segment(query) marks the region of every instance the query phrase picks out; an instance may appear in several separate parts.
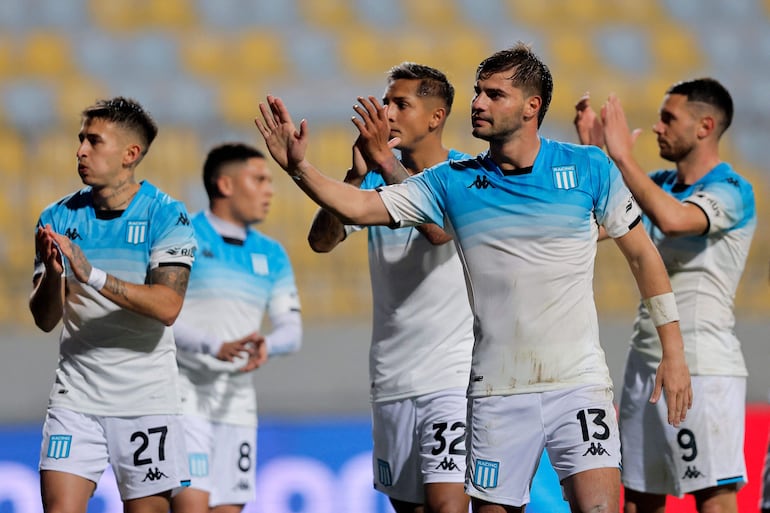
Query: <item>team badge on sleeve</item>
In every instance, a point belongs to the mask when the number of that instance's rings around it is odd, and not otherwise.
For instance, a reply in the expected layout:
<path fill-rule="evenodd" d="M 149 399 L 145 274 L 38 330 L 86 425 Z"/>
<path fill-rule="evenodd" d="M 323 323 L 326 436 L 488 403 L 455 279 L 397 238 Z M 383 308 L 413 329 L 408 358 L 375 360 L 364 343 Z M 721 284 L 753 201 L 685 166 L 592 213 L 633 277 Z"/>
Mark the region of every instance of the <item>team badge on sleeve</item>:
<path fill-rule="evenodd" d="M 566 165 L 562 166 L 557 166 L 552 168 L 554 182 L 554 186 L 558 189 L 572 189 L 578 186 L 577 175 L 575 165 Z"/>

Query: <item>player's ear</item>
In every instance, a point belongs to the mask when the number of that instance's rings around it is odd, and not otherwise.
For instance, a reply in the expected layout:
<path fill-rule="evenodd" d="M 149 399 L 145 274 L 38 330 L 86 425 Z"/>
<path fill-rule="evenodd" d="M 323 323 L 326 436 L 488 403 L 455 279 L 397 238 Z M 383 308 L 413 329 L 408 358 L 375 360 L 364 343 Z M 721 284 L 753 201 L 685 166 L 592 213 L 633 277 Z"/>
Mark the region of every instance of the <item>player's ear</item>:
<path fill-rule="evenodd" d="M 703 116 L 699 121 L 697 128 L 696 134 L 698 138 L 702 139 L 707 137 L 715 131 L 716 125 L 716 119 L 712 116 Z"/>
<path fill-rule="evenodd" d="M 218 177 L 216 182 L 219 190 L 222 196 L 226 197 L 230 197 L 233 193 L 234 189 L 234 184 L 231 176 L 227 174 L 223 174 Z"/>
<path fill-rule="evenodd" d="M 434 130 L 439 127 L 440 127 L 446 118 L 446 107 L 438 107 L 433 110 L 429 122 L 429 129 Z"/>
<path fill-rule="evenodd" d="M 124 151 L 122 163 L 124 167 L 132 167 L 136 165 L 141 159 L 143 155 L 141 146 L 135 142 L 131 144 L 127 145 Z"/>
<path fill-rule="evenodd" d="M 542 105 L 542 98 L 538 95 L 532 95 L 525 99 L 524 104 L 524 108 L 523 115 L 525 120 L 529 120 L 533 118 L 537 118 L 540 109 Z"/>

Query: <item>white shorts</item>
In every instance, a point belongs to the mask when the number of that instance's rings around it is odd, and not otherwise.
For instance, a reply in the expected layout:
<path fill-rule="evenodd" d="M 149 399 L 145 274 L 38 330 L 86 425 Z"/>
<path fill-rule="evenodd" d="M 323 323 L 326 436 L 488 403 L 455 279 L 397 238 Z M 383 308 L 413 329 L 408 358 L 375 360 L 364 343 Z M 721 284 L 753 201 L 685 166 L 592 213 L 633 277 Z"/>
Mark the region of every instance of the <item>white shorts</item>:
<path fill-rule="evenodd" d="M 641 492 L 679 496 L 702 489 L 730 484 L 741 486 L 747 482 L 743 448 L 745 423 L 746 379 L 742 377 L 718 376 L 692 376 L 693 406 L 687 413 L 686 419 L 677 429 L 667 423 L 667 408 L 664 396 L 656 405 L 648 402 L 654 387 L 655 372 L 644 363 L 636 351 L 629 350 L 620 405 L 620 421 L 623 458 L 622 480 L 625 487 Z"/>
<path fill-rule="evenodd" d="M 190 415 L 184 417 L 186 440 L 192 488 L 200 489 L 209 493 L 209 506 L 213 507 L 226 504 L 245 504 L 256 499 L 255 483 L 256 477 L 256 428 L 231 424 L 213 422 L 200 417 Z"/>
<path fill-rule="evenodd" d="M 374 448 L 373 455 L 374 487 L 394 499 L 419 504 L 424 503 L 424 483 L 463 483 L 465 474 L 465 434 L 467 407 L 465 389 L 456 388 L 395 401 L 372 403 Z"/>
<path fill-rule="evenodd" d="M 577 387 L 546 392 L 469 398 L 469 441 L 468 476 L 465 489 L 468 495 L 491 503 L 520 507 L 530 501 L 530 486 L 545 448 L 560 481 L 582 471 L 601 468 L 620 468 L 620 446 L 616 414 L 612 400 L 612 391 L 608 386 L 585 385 Z"/>
<path fill-rule="evenodd" d="M 183 429 L 180 415 L 151 415 L 135 417 L 110 417 L 85 414 L 62 408 L 49 408 L 43 429 L 43 438 L 40 457 L 40 470 L 52 470 L 74 474 L 97 483 L 107 465 L 111 463 L 121 497 L 124 501 L 158 494 L 167 491 L 175 491 L 189 485 Z"/>

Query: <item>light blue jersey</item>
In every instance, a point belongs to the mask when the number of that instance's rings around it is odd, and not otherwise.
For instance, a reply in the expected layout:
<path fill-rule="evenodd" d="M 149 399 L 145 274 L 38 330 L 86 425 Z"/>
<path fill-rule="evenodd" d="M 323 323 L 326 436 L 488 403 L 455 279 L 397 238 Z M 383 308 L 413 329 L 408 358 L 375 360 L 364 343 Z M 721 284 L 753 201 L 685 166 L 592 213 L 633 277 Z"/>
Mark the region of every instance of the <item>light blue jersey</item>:
<path fill-rule="evenodd" d="M 63 313 L 59 363 L 49 405 L 91 414 L 109 416 L 135 416 L 179 412 L 175 347 L 172 330 L 159 321 L 121 308 L 87 285 L 79 282 L 65 261 L 66 294 Z M 91 264 L 126 282 L 144 285 L 151 270 L 162 265 L 192 266 L 195 240 L 185 206 L 144 180 L 125 212 L 115 219 L 102 219 L 93 208 L 91 188 L 87 187 L 49 206 L 41 213 L 38 225 L 50 225 L 55 232 L 65 235 L 81 248 Z M 36 256 L 35 275 L 43 272 L 43 263 Z"/>
<path fill-rule="evenodd" d="M 668 238 L 645 217 L 645 226 L 664 260 L 677 301 L 686 357 L 691 375 L 708 375 L 746 376 L 747 372 L 740 344 L 734 333 L 735 318 L 733 310 L 735 293 L 744 268 L 757 221 L 753 189 L 751 184 L 733 170 L 729 164 L 721 163 L 695 183 L 688 186 L 677 184 L 677 171 L 658 171 L 650 177 L 666 192 L 681 201 L 696 204 L 706 215 L 710 224 L 707 232 L 701 235 Z M 657 367 L 662 356 L 655 329 L 644 306 L 640 304 L 631 347 L 643 354 L 648 364 Z"/>
<path fill-rule="evenodd" d="M 177 322 L 183 323 L 220 341 L 231 341 L 242 338 L 253 332 L 262 333 L 262 323 L 265 313 L 273 320 L 288 312 L 299 312 L 300 306 L 293 272 L 287 253 L 278 242 L 251 228 L 247 228 L 245 240 L 224 238 L 211 224 L 203 211 L 192 217 L 199 248 L 195 267 L 191 275 L 184 306 Z M 252 374 L 239 371 L 245 362 L 224 362 L 205 352 L 179 351 L 177 357 L 180 365 L 183 412 L 219 422 L 250 426 L 257 426 L 257 401 Z M 298 339 L 295 345 L 285 349 L 289 351 L 297 350 L 299 343 Z"/>
<path fill-rule="evenodd" d="M 468 386 L 473 338 L 473 320 L 460 261 L 453 241 L 435 246 L 414 227 L 393 229 L 382 226 L 369 226 L 368 231 L 369 266 L 373 296 L 373 328 L 369 355 L 370 397 L 373 402 L 396 400 L 453 388 L 464 388 Z M 366 175 L 360 189 L 376 189 L 386 184 L 380 173 L 372 171 Z M 451 149 L 447 158 L 451 160 L 463 160 L 471 157 Z M 345 227 L 347 232 L 362 228 Z"/>
<path fill-rule="evenodd" d="M 593 270 L 599 224 L 613 237 L 623 236 L 640 220 L 640 212 L 614 163 L 598 148 L 580 146 L 543 139 L 533 167 L 505 173 L 485 153 L 472 160 L 443 163 L 399 184 L 380 189 L 380 194 L 394 221 L 403 226 L 431 222 L 442 225 L 446 215 L 454 229 L 475 315 L 475 336 L 469 396 L 478 396 L 538 392 L 586 384 L 612 385 L 600 342 L 593 293 Z"/>

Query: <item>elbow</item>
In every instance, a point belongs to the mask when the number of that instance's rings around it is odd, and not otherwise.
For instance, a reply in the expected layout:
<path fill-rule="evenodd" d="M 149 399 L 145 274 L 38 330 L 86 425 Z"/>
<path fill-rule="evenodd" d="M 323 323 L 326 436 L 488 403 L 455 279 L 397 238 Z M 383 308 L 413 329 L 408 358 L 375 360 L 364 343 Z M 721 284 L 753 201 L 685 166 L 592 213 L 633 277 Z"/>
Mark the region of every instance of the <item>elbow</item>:
<path fill-rule="evenodd" d="M 321 239 L 313 238 L 309 236 L 307 240 L 310 247 L 315 253 L 327 253 L 331 251 L 335 246 Z"/>
<path fill-rule="evenodd" d="M 50 332 L 55 328 L 58 323 L 58 320 L 52 321 L 46 319 L 38 318 L 36 315 L 34 318 L 35 325 L 41 330 L 46 333 Z"/>
<path fill-rule="evenodd" d="M 174 301 L 169 304 L 163 311 L 159 312 L 156 318 L 166 326 L 171 327 L 176 321 L 181 311 L 183 301 L 180 299 L 178 302 Z"/>

